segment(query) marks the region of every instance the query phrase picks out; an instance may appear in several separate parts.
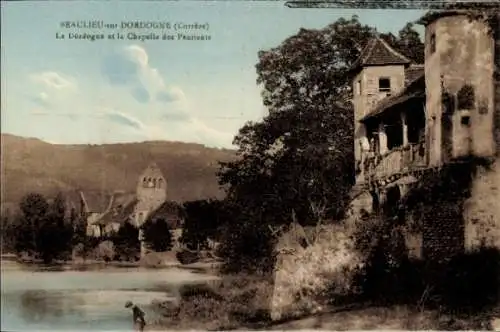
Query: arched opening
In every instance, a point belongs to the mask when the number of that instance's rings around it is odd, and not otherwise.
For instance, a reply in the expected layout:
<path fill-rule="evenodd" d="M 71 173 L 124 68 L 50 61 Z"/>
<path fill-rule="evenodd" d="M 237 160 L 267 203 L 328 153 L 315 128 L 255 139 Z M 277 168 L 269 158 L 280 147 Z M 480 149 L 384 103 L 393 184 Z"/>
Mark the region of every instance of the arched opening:
<path fill-rule="evenodd" d="M 142 183 L 144 188 L 145 187 L 147 186 L 147 179 L 148 178 L 144 177 Z"/>
<path fill-rule="evenodd" d="M 153 178 L 153 187 L 156 188 L 156 184 L 157 184 L 156 178 Z"/>
<path fill-rule="evenodd" d="M 163 187 L 163 179 L 159 178 L 158 181 L 158 187 L 161 188 Z"/>

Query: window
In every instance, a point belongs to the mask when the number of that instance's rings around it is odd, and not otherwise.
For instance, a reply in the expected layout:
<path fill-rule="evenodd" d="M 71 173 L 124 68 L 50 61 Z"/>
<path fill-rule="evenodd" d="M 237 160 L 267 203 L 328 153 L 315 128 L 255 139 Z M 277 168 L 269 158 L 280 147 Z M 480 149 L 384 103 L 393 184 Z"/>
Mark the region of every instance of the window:
<path fill-rule="evenodd" d="M 158 187 L 161 188 L 162 188 L 163 180 L 160 178 L 158 181 Z"/>
<path fill-rule="evenodd" d="M 379 79 L 379 92 L 390 92 L 391 90 L 390 78 L 386 78 L 382 77 L 380 78 Z"/>
<path fill-rule="evenodd" d="M 361 80 L 360 80 L 356 82 L 356 93 L 359 95 L 361 95 L 362 91 L 361 84 Z"/>
<path fill-rule="evenodd" d="M 468 127 L 469 125 L 470 127 L 470 116 L 466 115 L 467 116 L 462 116 L 461 119 L 461 124 Z"/>
<path fill-rule="evenodd" d="M 435 33 L 432 33 L 430 37 L 430 54 L 433 54 L 436 50 L 436 37 Z"/>
<path fill-rule="evenodd" d="M 469 110 L 474 108 L 475 98 L 474 89 L 471 85 L 465 84 L 459 91 L 457 95 L 457 105 L 459 110 L 465 110 L 465 109 Z"/>

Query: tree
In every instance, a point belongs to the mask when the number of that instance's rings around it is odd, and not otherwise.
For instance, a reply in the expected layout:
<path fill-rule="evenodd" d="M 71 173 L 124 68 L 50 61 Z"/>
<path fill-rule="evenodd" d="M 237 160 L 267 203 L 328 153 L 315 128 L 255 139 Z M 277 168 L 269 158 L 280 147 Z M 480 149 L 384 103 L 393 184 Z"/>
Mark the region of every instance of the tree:
<path fill-rule="evenodd" d="M 132 260 L 136 259 L 140 251 L 139 230 L 129 222 L 125 222 L 119 229 L 117 233 L 113 238 L 113 243 L 115 247 L 117 255 L 122 259 L 128 260 Z"/>
<path fill-rule="evenodd" d="M 149 248 L 157 252 L 162 252 L 167 251 L 171 249 L 173 244 L 173 238 L 170 227 L 167 222 L 163 219 L 153 220 L 149 218 L 143 226 L 144 236 L 144 240 Z"/>
<path fill-rule="evenodd" d="M 398 38 L 393 45 L 406 56 L 412 60 L 419 64 L 424 64 L 424 45 L 417 31 L 413 27 L 413 23 L 408 23 L 403 29 L 398 32 Z"/>
<path fill-rule="evenodd" d="M 71 251 L 73 231 L 72 226 L 69 222 L 66 222 L 66 211 L 64 198 L 62 194 L 58 193 L 50 205 L 46 216 L 38 231 L 37 250 L 43 258 L 44 262 L 48 263 L 55 258 L 61 258 L 68 257 L 68 255 Z"/>
<path fill-rule="evenodd" d="M 205 249 L 208 245 L 208 239 L 216 240 L 218 238 L 220 227 L 225 217 L 223 216 L 224 210 L 223 202 L 218 200 L 198 200 L 184 203 L 185 219 L 182 232 L 181 242 L 187 246 L 190 250 Z"/>
<path fill-rule="evenodd" d="M 48 202 L 43 195 L 35 193 L 29 193 L 22 198 L 19 205 L 20 209 L 20 214 L 16 217 L 15 224 L 16 222 L 15 246 L 16 252 L 19 253 L 25 252 L 32 255 L 38 252 L 40 241 L 39 236 L 39 232 L 46 219 L 49 206 Z"/>
<path fill-rule="evenodd" d="M 1 233 L 1 252 L 13 252 L 15 249 L 15 236 L 16 226 L 14 223 L 13 219 L 8 210 L 2 214 L 1 219 L 0 231 Z"/>

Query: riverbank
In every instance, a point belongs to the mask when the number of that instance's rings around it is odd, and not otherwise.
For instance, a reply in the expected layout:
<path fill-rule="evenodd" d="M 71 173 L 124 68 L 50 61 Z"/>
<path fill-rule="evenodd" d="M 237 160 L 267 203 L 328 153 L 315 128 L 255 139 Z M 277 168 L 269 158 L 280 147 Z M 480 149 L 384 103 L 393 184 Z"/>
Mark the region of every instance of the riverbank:
<path fill-rule="evenodd" d="M 278 320 L 272 320 L 266 313 L 272 300 L 273 292 L 272 280 L 244 275 L 222 275 L 212 282 L 189 286 L 180 290 L 179 302 L 160 303 L 158 307 L 164 318 L 150 322 L 149 331 L 176 330 L 191 330 L 195 329 L 208 330 L 292 330 L 300 329 L 353 330 L 391 329 L 404 330 L 491 330 L 494 325 L 500 323 L 500 303 L 493 311 L 489 310 L 466 314 L 462 314 L 442 308 L 438 310 L 427 307 L 418 307 L 414 305 L 383 305 L 352 299 L 338 302 L 334 304 L 326 298 L 320 310 L 305 310 L 305 314 L 288 316 Z"/>
<path fill-rule="evenodd" d="M 172 268 L 185 269 L 196 273 L 209 274 L 213 275 L 217 273 L 220 262 L 212 259 L 207 259 L 189 264 L 181 264 L 172 253 L 155 253 L 135 262 L 117 261 L 106 261 L 91 259 L 85 259 L 79 258 L 67 261 L 55 260 L 49 264 L 45 264 L 40 260 L 24 257 L 18 257 L 12 254 L 5 254 L 1 255 L 1 260 L 5 262 L 7 261 L 14 262 L 26 267 L 36 267 L 37 270 L 56 271 L 81 270 L 93 270 L 129 268 L 161 269 Z"/>

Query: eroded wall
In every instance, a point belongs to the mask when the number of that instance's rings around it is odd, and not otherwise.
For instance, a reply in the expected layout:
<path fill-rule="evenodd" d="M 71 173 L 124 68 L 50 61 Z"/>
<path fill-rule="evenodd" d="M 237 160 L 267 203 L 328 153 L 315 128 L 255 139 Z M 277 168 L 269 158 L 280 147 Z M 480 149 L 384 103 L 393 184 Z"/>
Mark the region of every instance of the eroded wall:
<path fill-rule="evenodd" d="M 471 197 L 466 200 L 464 209 L 465 229 L 465 245 L 467 250 L 473 250 L 478 248 L 483 244 L 489 247 L 495 247 L 500 248 L 500 158 L 497 158 L 496 162 L 489 167 L 479 167 L 472 183 L 471 192 Z"/>

